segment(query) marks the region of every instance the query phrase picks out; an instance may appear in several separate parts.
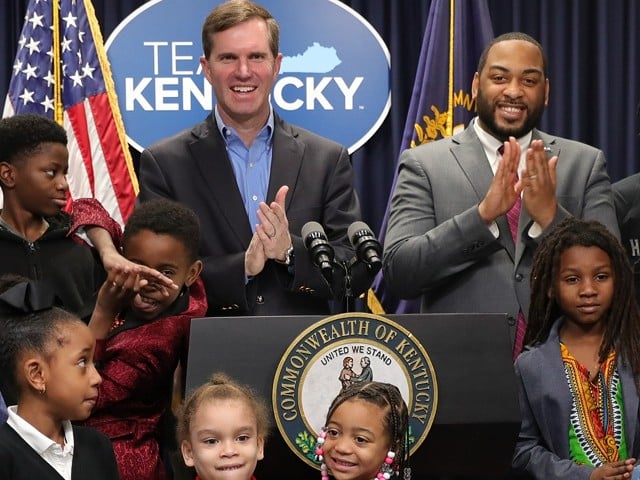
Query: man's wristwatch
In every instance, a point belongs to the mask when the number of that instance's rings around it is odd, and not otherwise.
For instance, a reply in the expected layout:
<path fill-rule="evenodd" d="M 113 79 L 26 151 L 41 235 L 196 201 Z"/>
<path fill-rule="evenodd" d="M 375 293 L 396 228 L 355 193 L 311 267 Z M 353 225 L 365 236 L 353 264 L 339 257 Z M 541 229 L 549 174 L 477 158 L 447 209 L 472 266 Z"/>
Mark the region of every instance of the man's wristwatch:
<path fill-rule="evenodd" d="M 292 244 L 286 251 L 285 253 L 284 260 L 276 260 L 277 262 L 286 266 L 290 266 L 293 264 L 294 258 L 294 249 Z"/>

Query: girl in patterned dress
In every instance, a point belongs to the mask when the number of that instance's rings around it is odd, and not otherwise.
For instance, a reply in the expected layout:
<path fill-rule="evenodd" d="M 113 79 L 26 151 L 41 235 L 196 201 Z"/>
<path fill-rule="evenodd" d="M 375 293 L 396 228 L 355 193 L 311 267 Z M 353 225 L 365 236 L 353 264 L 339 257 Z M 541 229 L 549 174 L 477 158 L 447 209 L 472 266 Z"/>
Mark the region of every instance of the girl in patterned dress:
<path fill-rule="evenodd" d="M 631 478 L 640 446 L 640 428 L 638 424 L 638 382 L 640 371 L 640 312 L 635 301 L 632 272 L 625 253 L 619 241 L 599 223 L 567 218 L 542 240 L 535 254 L 531 280 L 531 304 L 525 341 L 527 348 L 517 359 L 515 366 L 519 389 L 522 422 L 513 460 L 513 468 L 527 472 L 537 479 L 577 479 L 591 480 Z"/>

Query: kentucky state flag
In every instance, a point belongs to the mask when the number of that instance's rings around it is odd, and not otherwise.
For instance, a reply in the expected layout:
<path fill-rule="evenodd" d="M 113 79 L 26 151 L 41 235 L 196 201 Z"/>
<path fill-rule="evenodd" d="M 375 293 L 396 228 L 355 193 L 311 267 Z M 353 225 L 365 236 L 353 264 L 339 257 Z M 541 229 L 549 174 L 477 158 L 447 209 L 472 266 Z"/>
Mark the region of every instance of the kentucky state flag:
<path fill-rule="evenodd" d="M 68 179 L 71 199 L 91 197 L 99 200 L 112 217 L 122 225 L 133 210 L 138 186 L 121 118 L 110 69 L 98 23 L 90 0 L 29 0 L 3 113 L 3 117 L 24 113 L 44 115 L 55 120 L 65 128 L 68 137 L 69 163 Z"/>
<path fill-rule="evenodd" d="M 453 135 L 464 128 L 475 114 L 475 102 L 471 96 L 471 85 L 479 58 L 485 45 L 493 39 L 493 30 L 486 0 L 434 0 L 430 7 L 408 114 L 404 130 L 400 153 L 405 149 Z M 420 311 L 418 299 L 400 301 L 385 291 L 384 279 L 379 272 L 367 299 L 368 308 L 374 313 L 412 313 Z M 389 204 L 381 227 L 380 238 L 383 242 L 387 224 Z"/>

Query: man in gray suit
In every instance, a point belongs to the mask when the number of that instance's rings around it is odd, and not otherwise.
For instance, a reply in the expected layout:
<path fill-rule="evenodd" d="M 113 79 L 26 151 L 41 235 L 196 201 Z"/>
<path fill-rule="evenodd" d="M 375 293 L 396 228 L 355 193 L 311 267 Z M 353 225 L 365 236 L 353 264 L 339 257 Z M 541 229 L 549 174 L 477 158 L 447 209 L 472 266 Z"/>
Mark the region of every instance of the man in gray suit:
<path fill-rule="evenodd" d="M 213 88 L 217 103 L 211 115 L 192 128 L 151 146 L 142 153 L 140 164 L 140 201 L 160 196 L 186 203 L 199 215 L 202 234 L 200 255 L 204 265 L 202 276 L 206 288 L 210 315 L 281 315 L 330 313 L 328 299 L 340 296 L 341 280 L 340 271 L 334 272 L 333 283 L 329 286 L 310 260 L 300 230 L 309 220 L 321 223 L 335 251 L 336 259 L 349 260 L 355 255 L 347 236 L 348 225 L 360 219 L 359 203 L 353 185 L 353 175 L 347 151 L 343 146 L 286 122 L 275 113 L 268 98 L 280 69 L 282 55 L 279 51 L 279 26 L 268 11 L 252 1 L 234 0 L 217 5 L 205 20 L 202 33 L 204 55 L 200 61 L 203 73 Z M 353 272 L 352 288 L 354 296 L 367 289 L 371 281 L 364 266 Z"/>
<path fill-rule="evenodd" d="M 540 44 L 525 33 L 513 32 L 497 37 L 487 46 L 481 56 L 472 85 L 478 115 L 461 134 L 407 150 L 402 154 L 385 238 L 383 266 L 386 283 L 394 293 L 404 298 L 421 297 L 421 311 L 430 313 L 471 312 L 508 314 L 515 357 L 520 352 L 529 304 L 529 280 L 533 254 L 540 237 L 569 215 L 602 221 L 615 235 L 619 234 L 603 152 L 587 145 L 548 134 L 536 129 L 549 97 L 545 55 Z M 511 233 L 509 216 L 514 219 Z"/>

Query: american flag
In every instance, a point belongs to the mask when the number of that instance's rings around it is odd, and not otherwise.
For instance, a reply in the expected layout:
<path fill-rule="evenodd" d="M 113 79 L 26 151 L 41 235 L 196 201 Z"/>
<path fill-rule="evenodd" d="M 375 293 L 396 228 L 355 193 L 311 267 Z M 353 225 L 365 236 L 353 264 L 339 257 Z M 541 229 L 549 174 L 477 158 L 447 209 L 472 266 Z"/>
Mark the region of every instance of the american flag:
<path fill-rule="evenodd" d="M 100 29 L 90 0 L 29 0 L 3 113 L 3 117 L 24 113 L 40 114 L 54 119 L 64 127 L 68 134 L 69 166 L 68 180 L 71 198 L 96 198 L 122 226 L 133 209 L 138 186 L 117 101 L 109 63 L 106 54 Z"/>

